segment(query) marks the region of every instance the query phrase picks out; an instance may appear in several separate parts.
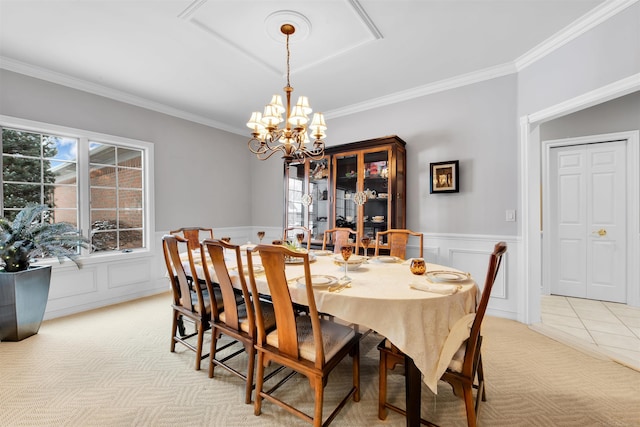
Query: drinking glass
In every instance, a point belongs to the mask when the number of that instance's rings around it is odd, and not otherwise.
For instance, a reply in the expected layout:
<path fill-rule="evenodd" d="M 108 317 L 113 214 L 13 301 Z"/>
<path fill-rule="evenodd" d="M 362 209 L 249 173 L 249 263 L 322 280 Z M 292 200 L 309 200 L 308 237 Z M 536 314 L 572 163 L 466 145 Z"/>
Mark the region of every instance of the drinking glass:
<path fill-rule="evenodd" d="M 422 258 L 413 258 L 410 265 L 410 270 L 413 274 L 417 275 L 421 275 L 426 273 L 426 264 L 424 259 Z"/>
<path fill-rule="evenodd" d="M 265 231 L 258 231 L 257 233 L 257 237 L 258 237 L 260 244 L 265 235 Z"/>
<path fill-rule="evenodd" d="M 341 253 L 342 257 L 344 260 L 344 277 L 341 278 L 342 281 L 347 281 L 352 279 L 347 275 L 347 270 L 348 262 L 347 262 L 351 256 L 353 252 L 353 246 L 349 245 L 345 245 L 341 247 Z"/>
<path fill-rule="evenodd" d="M 296 238 L 298 242 L 298 246 L 301 250 L 302 246 L 302 243 L 304 239 L 304 233 L 297 233 L 296 236 Z"/>
<path fill-rule="evenodd" d="M 361 238 L 361 242 L 364 249 L 364 254 L 366 258 L 368 255 L 368 248 L 371 242 L 371 237 L 370 237 L 366 235 L 365 236 Z"/>

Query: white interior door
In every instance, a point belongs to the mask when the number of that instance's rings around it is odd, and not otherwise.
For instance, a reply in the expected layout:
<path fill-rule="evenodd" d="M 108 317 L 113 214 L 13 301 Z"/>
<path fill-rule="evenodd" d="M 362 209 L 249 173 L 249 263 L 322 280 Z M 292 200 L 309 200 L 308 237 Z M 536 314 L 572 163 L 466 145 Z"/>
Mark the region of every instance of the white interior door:
<path fill-rule="evenodd" d="M 626 140 L 602 143 L 559 147 L 551 148 L 549 171 L 550 211 L 550 222 L 549 227 L 551 243 L 550 270 L 550 289 L 552 294 L 626 303 Z"/>

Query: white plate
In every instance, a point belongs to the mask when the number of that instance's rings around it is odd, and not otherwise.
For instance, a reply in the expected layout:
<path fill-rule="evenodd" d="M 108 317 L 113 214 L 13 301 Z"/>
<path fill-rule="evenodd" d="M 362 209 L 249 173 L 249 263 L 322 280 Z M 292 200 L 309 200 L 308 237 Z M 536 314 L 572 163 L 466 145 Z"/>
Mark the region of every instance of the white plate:
<path fill-rule="evenodd" d="M 391 256 L 377 256 L 372 259 L 373 261 L 381 263 L 395 263 L 401 260 L 397 257 Z"/>
<path fill-rule="evenodd" d="M 311 278 L 313 287 L 326 287 L 335 284 L 338 280 L 336 277 L 328 275 L 312 275 Z M 305 285 L 305 278 L 306 277 L 302 276 L 298 278 L 297 277 L 296 282 L 301 285 Z"/>
<path fill-rule="evenodd" d="M 432 271 L 426 273 L 426 277 L 433 282 L 456 282 L 469 280 L 468 274 L 460 272 L 450 271 Z"/>
<path fill-rule="evenodd" d="M 257 274 L 264 272 L 264 268 L 263 266 L 258 264 L 254 264 L 253 267 L 254 273 Z M 245 275 L 248 275 L 249 273 L 249 269 L 247 265 L 243 265 L 243 271 Z M 231 267 L 233 268 L 229 268 L 229 270 L 237 270 L 237 267 Z"/>
<path fill-rule="evenodd" d="M 312 252 L 311 253 L 317 256 L 324 256 L 332 254 L 333 252 L 329 250 L 312 250 Z"/>

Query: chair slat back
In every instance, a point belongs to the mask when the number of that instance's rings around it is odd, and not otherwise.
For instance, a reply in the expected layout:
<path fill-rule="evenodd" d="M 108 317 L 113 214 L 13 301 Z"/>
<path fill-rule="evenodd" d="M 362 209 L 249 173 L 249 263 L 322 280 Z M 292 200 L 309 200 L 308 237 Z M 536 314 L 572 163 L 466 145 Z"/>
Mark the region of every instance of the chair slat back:
<path fill-rule="evenodd" d="M 308 301 L 309 315 L 313 329 L 314 341 L 316 345 L 316 365 L 321 366 L 324 362 L 324 352 L 320 324 L 312 288 L 308 253 L 303 253 L 292 251 L 283 246 L 275 245 L 260 245 L 253 249 L 259 251 L 274 308 L 276 321 L 276 328 L 278 332 L 278 348 L 280 352 L 290 357 L 299 359 L 299 347 L 296 324 L 296 313 L 289 289 L 285 271 L 285 257 L 299 258 L 303 260 L 306 282 L 306 293 Z M 258 345 L 264 344 L 265 332 L 263 326 L 261 331 L 260 321 L 258 321 Z M 250 267 L 250 277 L 253 282 L 252 291 L 255 287 L 255 278 L 251 273 L 252 267 Z M 254 308 L 258 311 L 258 304 L 254 304 Z M 247 262 L 252 266 L 252 261 Z"/>
<path fill-rule="evenodd" d="M 480 301 L 477 307 L 476 314 L 471 329 L 465 352 L 465 356 L 462 371 L 463 374 L 469 374 L 474 371 L 479 356 L 481 339 L 481 326 L 487 307 L 490 297 L 491 291 L 500 268 L 503 256 L 506 252 L 507 246 L 505 242 L 499 242 L 494 246 L 494 250 L 490 257 L 486 278 Z"/>
<path fill-rule="evenodd" d="M 179 235 L 181 234 L 184 238 L 188 240 L 188 248 L 190 251 L 195 250 L 200 250 L 201 234 L 208 237 L 212 239 L 214 237 L 213 233 L 213 229 L 209 228 L 197 227 L 183 227 L 176 230 L 170 231 L 170 234 Z"/>
<path fill-rule="evenodd" d="M 240 247 L 217 239 L 204 239 L 201 245 L 202 251 L 203 266 L 208 257 L 215 272 L 222 296 L 225 315 L 225 324 L 234 329 L 240 331 L 240 319 L 236 297 L 236 290 L 240 290 L 246 305 L 247 318 L 251 336 L 255 328 L 255 318 L 250 296 L 244 275 L 239 272 L 243 272 L 243 266 Z M 213 282 L 208 267 L 205 270 L 205 277 L 211 300 L 213 317 L 216 321 L 220 321 L 213 289 Z M 231 252 L 235 257 L 238 274 L 235 287 L 225 257 L 225 250 Z"/>
<path fill-rule="evenodd" d="M 187 250 L 187 240 L 177 235 L 165 235 L 162 240 L 165 261 L 172 288 L 174 299 L 174 304 L 183 307 L 191 312 L 205 313 L 205 307 L 208 303 L 203 300 L 202 292 L 199 286 L 191 286 L 184 268 L 180 255 L 180 251 L 179 244 L 184 244 L 184 249 L 189 253 L 189 262 L 193 283 L 197 283 L 197 278 L 193 256 L 191 252 Z M 196 295 L 196 302 L 192 298 L 192 290 Z"/>
<path fill-rule="evenodd" d="M 419 243 L 419 252 L 421 259 L 423 256 L 423 233 L 417 232 L 407 229 L 389 229 L 389 230 L 378 232 L 376 233 L 375 248 L 375 256 L 379 256 L 379 250 L 380 240 L 383 236 L 387 236 L 388 241 L 387 242 L 390 248 L 390 256 L 394 256 L 402 259 L 406 259 L 406 250 L 410 236 L 418 237 Z"/>
<path fill-rule="evenodd" d="M 333 228 L 325 231 L 323 237 L 323 244 L 322 249 L 326 251 L 326 245 L 330 242 L 334 245 L 333 253 L 339 254 L 341 250 L 342 246 L 349 244 L 349 239 L 353 239 L 354 250 L 353 253 L 356 254 L 358 253 L 358 236 L 357 232 L 349 228 Z"/>

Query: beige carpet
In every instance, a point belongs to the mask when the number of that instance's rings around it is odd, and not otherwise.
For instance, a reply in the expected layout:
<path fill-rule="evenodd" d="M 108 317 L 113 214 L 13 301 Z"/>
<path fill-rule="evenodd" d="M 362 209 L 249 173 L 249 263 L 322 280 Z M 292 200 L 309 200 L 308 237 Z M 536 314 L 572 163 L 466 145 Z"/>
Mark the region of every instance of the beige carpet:
<path fill-rule="evenodd" d="M 17 343 L 0 342 L 0 426 L 252 426 L 307 425 L 266 401 L 260 418 L 253 415 L 253 406 L 242 404 L 244 389 L 241 381 L 224 371 L 217 372 L 215 379 L 209 379 L 205 370 L 193 371 L 194 353 L 181 348 L 175 353 L 169 353 L 170 317 L 170 294 L 164 294 L 124 304 L 45 322 L 38 335 Z M 481 408 L 479 423 L 485 426 L 640 426 L 640 373 L 611 361 L 597 359 L 541 335 L 516 322 L 488 317 L 484 327 L 484 355 L 488 398 Z M 362 399 L 359 403 L 350 402 L 331 425 L 339 426 L 405 426 L 404 417 L 391 412 L 386 422 L 377 419 L 378 354 L 375 346 L 381 338 L 372 334 L 363 341 L 361 349 Z M 423 416 L 443 426 L 466 426 L 463 403 L 451 394 L 446 384 L 442 383 L 437 396 L 423 390 Z M 350 365 L 346 363 L 330 378 L 325 407 L 335 402 L 336 390 L 341 392 L 349 386 Z M 285 392 L 302 405 L 311 395 L 307 380 L 297 379 L 287 384 Z M 391 393 L 402 399 L 403 376 L 393 374 L 390 379 Z"/>

